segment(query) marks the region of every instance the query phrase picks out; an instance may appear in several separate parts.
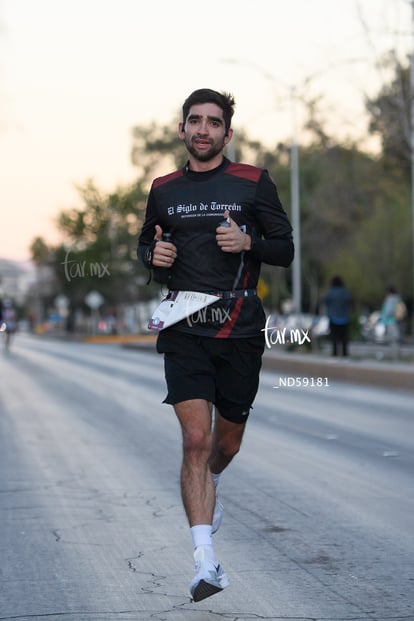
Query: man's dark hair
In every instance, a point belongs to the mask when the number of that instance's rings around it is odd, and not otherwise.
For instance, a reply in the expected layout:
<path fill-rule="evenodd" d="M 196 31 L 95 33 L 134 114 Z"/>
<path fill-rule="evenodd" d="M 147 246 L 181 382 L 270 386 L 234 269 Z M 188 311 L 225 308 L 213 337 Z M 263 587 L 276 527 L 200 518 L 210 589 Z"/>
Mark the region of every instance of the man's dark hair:
<path fill-rule="evenodd" d="M 337 275 L 333 277 L 331 281 L 331 286 L 334 287 L 342 287 L 344 286 L 344 282 L 341 276 Z"/>
<path fill-rule="evenodd" d="M 225 126 L 226 136 L 231 126 L 231 122 L 234 112 L 235 101 L 232 94 L 224 92 L 221 93 L 211 89 L 198 89 L 191 93 L 184 103 L 182 108 L 183 116 L 183 123 L 185 123 L 191 107 L 196 104 L 209 103 L 214 103 L 222 109 Z"/>

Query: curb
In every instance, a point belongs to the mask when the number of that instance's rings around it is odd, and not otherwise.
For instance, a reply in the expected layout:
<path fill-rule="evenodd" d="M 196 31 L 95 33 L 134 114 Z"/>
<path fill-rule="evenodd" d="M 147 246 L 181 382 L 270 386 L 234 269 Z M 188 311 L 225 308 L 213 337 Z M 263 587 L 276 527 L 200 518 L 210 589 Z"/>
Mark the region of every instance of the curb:
<path fill-rule="evenodd" d="M 117 343 L 122 345 L 127 344 L 135 345 L 139 346 L 140 344 L 147 343 L 156 343 L 156 336 L 149 334 L 151 335 L 102 335 L 88 336 L 82 337 L 81 341 L 87 343 L 103 344 L 112 343 Z"/>
<path fill-rule="evenodd" d="M 399 363 L 377 363 L 364 360 L 355 360 L 325 359 L 310 355 L 281 354 L 264 352 L 263 361 L 263 368 L 294 376 L 304 376 L 345 382 L 349 382 L 380 387 L 414 391 L 414 365 Z"/>
<path fill-rule="evenodd" d="M 350 359 L 345 360 L 339 359 L 326 358 L 312 354 L 279 354 L 278 352 L 265 350 L 262 365 L 264 369 L 295 377 L 322 378 L 327 381 L 332 380 L 386 388 L 410 391 L 414 392 L 414 365 L 409 363 L 389 362 L 376 362 L 365 359 L 358 360 Z M 156 353 L 155 349 L 150 346 L 156 342 L 156 337 L 150 335 L 122 341 L 120 336 L 119 341 L 121 346 L 130 349 L 136 349 Z"/>

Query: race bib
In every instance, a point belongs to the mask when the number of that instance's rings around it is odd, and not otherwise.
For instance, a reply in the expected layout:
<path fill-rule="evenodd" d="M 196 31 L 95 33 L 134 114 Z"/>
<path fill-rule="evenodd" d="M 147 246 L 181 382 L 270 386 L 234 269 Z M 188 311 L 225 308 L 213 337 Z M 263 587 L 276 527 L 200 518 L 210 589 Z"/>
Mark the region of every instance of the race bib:
<path fill-rule="evenodd" d="M 155 331 L 159 331 L 178 322 L 217 301 L 220 299 L 219 296 L 210 294 L 192 291 L 171 291 L 167 297 L 159 305 L 154 312 L 148 325 L 148 328 Z"/>

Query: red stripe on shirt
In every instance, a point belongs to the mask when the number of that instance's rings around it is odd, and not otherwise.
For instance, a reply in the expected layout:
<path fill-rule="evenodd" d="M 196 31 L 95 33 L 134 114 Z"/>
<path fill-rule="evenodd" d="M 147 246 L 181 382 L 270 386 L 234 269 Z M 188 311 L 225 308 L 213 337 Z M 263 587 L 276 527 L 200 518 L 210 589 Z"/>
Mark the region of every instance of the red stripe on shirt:
<path fill-rule="evenodd" d="M 175 179 L 183 176 L 184 174 L 182 169 L 180 169 L 164 176 L 157 178 L 153 181 L 153 187 L 155 188 Z"/>
<path fill-rule="evenodd" d="M 228 337 L 236 323 L 238 317 L 241 311 L 242 305 L 245 298 L 238 298 L 231 314 L 230 313 L 230 318 L 223 326 L 215 336 L 215 338 L 224 338 Z M 245 278 L 243 284 L 243 288 L 246 288 L 249 278 L 250 273 L 246 273 Z"/>
<path fill-rule="evenodd" d="M 251 181 L 258 182 L 263 171 L 262 169 L 250 165 L 231 162 L 224 173 L 229 174 L 247 179 Z"/>

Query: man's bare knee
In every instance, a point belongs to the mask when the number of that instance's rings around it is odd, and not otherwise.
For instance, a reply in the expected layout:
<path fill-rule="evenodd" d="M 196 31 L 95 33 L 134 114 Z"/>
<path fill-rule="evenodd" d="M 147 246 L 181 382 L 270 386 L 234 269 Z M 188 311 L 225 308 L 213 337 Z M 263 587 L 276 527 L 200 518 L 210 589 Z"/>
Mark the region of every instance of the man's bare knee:
<path fill-rule="evenodd" d="M 189 457 L 193 455 L 201 454 L 205 453 L 205 454 L 209 455 L 211 451 L 212 443 L 211 433 L 205 433 L 201 430 L 194 428 L 190 430 L 183 431 L 183 450 L 185 455 Z"/>
<path fill-rule="evenodd" d="M 211 409 L 207 401 L 196 399 L 190 401 L 182 402 L 175 405 L 174 408 L 182 429 L 183 445 L 183 451 L 186 459 L 206 459 L 210 453 L 212 445 L 211 426 Z"/>
<path fill-rule="evenodd" d="M 215 445 L 214 450 L 215 451 L 225 458 L 230 459 L 237 455 L 240 449 L 241 442 L 231 438 L 229 439 L 225 439 L 219 442 Z"/>

